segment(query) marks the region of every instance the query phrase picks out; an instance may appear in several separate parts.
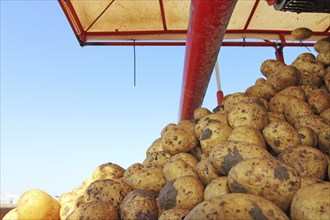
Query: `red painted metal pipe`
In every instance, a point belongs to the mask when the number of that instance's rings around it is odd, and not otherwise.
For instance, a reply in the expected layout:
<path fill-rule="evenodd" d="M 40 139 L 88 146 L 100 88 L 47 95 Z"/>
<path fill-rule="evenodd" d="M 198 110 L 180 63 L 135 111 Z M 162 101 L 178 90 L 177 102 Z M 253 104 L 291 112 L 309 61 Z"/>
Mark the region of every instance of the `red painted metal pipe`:
<path fill-rule="evenodd" d="M 193 118 L 193 114 L 195 109 L 201 106 L 207 89 L 218 53 L 233 10 L 238 0 L 192 0 L 191 2 L 189 24 L 187 35 L 184 67 L 180 108 L 180 120 L 191 119 Z"/>

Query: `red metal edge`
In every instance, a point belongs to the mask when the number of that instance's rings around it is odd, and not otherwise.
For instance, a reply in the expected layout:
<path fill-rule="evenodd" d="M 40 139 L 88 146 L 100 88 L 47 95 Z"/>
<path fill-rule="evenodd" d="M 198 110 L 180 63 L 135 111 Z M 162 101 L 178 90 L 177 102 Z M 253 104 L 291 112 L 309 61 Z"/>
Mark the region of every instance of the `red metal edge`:
<path fill-rule="evenodd" d="M 166 20 L 165 11 L 164 9 L 163 0 L 159 0 L 160 9 L 161 13 L 162 22 L 164 30 L 167 31 L 167 27 Z"/>
<path fill-rule="evenodd" d="M 85 45 L 88 46 L 134 46 L 132 45 L 139 46 L 185 46 L 186 42 L 155 42 L 141 42 L 137 41 L 134 43 L 131 41 L 120 41 L 96 42 L 90 41 L 92 42 L 86 42 Z M 242 47 L 276 47 L 278 44 L 274 42 L 231 42 L 225 41 L 227 42 L 222 42 L 221 46 Z M 314 43 L 290 43 L 286 42 L 281 44 L 284 48 L 285 46 L 294 47 L 306 47 L 304 46 L 310 47 L 314 46 Z"/>
<path fill-rule="evenodd" d="M 256 0 L 254 5 L 253 6 L 253 7 L 250 13 L 245 25 L 243 29 L 246 30 L 247 30 L 248 27 L 252 19 L 255 12 L 260 1 L 261 0 Z"/>
<path fill-rule="evenodd" d="M 116 0 L 112 0 L 107 6 L 106 8 L 105 6 L 105 8 L 94 20 L 88 27 L 85 31 L 88 32 L 88 31 L 97 21 L 108 9 L 114 2 Z"/>
<path fill-rule="evenodd" d="M 70 25 L 74 32 L 81 46 L 83 46 L 85 39 L 86 41 L 85 35 L 86 37 L 86 32 L 85 32 L 79 19 L 70 0 L 58 0 L 58 1 L 62 8 L 66 16 L 68 21 L 69 21 Z M 73 20 L 70 19 L 72 18 Z"/>
<path fill-rule="evenodd" d="M 193 115 L 195 109 L 201 106 L 203 100 L 206 92 L 222 41 L 237 0 L 217 0 L 207 1 L 193 0 L 191 1 L 189 22 L 187 35 L 184 68 L 182 86 L 179 120 L 192 119 Z"/>

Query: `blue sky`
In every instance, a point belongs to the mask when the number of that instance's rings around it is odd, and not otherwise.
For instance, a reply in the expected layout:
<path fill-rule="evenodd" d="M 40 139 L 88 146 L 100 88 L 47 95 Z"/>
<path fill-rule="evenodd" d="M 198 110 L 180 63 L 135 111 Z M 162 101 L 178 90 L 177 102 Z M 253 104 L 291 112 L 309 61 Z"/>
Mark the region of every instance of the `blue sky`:
<path fill-rule="evenodd" d="M 106 162 L 116 163 L 125 168 L 134 163 L 143 161 L 147 149 L 155 139 L 159 138 L 161 129 L 169 123 L 176 123 L 178 119 L 185 47 L 137 47 L 137 86 L 133 87 L 133 47 L 80 47 L 57 1 L 1 1 L 1 193 L 20 194 L 29 189 L 36 188 L 42 189 L 53 195 L 58 195 L 71 190 L 80 184 L 83 179 L 90 177 L 95 167 Z M 274 48 L 239 48 L 223 47 L 219 55 L 219 65 L 223 92 L 227 94 L 243 91 L 254 83 L 257 78 L 262 77 L 259 68 L 264 59 L 275 59 Z M 203 105 L 211 110 L 216 106 L 216 79 L 213 73 Z M 289 63 L 301 53 L 309 51 L 305 48 L 284 48 L 286 62 Z"/>

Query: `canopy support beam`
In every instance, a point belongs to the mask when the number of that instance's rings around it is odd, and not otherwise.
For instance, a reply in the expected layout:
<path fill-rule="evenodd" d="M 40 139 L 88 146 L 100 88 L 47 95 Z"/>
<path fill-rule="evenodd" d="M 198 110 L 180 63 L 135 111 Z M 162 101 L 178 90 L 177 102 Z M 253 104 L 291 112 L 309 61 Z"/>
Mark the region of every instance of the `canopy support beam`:
<path fill-rule="evenodd" d="M 184 66 L 182 86 L 179 118 L 180 120 L 193 119 L 193 114 L 195 109 L 201 106 L 209 83 L 225 32 L 237 1 L 238 0 L 216 0 L 208 1 L 192 0 L 191 2 L 189 22 L 186 43 L 185 57 Z"/>

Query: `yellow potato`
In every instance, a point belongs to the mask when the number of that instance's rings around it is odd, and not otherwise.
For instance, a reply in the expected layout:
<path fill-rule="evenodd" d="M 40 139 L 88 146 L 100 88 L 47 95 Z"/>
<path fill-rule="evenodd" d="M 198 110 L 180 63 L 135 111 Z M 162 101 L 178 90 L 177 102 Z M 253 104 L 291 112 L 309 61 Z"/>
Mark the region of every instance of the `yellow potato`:
<path fill-rule="evenodd" d="M 287 95 L 291 96 L 304 100 L 306 100 L 306 95 L 304 91 L 301 87 L 297 86 L 290 86 L 277 93 L 277 95 Z"/>
<path fill-rule="evenodd" d="M 299 76 L 300 72 L 299 71 L 296 67 L 288 65 L 286 65 L 278 68 L 275 74 L 270 75 L 266 80 L 266 83 L 272 85 L 276 92 L 280 91 L 290 86 L 294 86 L 298 84 L 299 80 Z"/>
<path fill-rule="evenodd" d="M 164 150 L 161 144 L 161 138 L 159 138 L 155 140 L 147 150 L 146 153 L 146 157 L 147 157 L 152 153 L 161 151 L 165 151 Z"/>
<path fill-rule="evenodd" d="M 197 175 L 194 170 L 193 167 L 188 164 L 188 163 L 181 159 L 177 159 L 177 160 L 167 162 L 164 166 L 163 171 L 164 177 L 166 181 L 169 181 L 174 180 L 181 176 L 190 175 L 196 176 L 197 178 Z"/>
<path fill-rule="evenodd" d="M 119 219 L 117 211 L 113 204 L 111 202 L 99 201 L 92 201 L 94 202 L 85 203 L 81 204 L 81 206 L 75 208 L 71 214 L 65 219 L 68 220 L 78 220 L 76 219 L 83 220 L 87 220 L 91 219 L 96 220 L 103 220 L 108 219 L 115 220 Z"/>
<path fill-rule="evenodd" d="M 298 129 L 297 130 L 297 131 L 299 135 L 301 141 L 301 145 L 316 147 L 318 139 L 316 134 L 311 128 L 307 127 L 302 127 Z"/>
<path fill-rule="evenodd" d="M 162 213 L 163 214 L 159 216 L 158 220 L 183 220 L 185 216 L 186 216 L 189 211 L 188 210 L 180 209 L 169 209 L 165 211 Z"/>
<path fill-rule="evenodd" d="M 253 158 L 251 159 L 242 160 L 231 169 L 228 174 L 228 182 L 231 192 L 253 194 L 264 198 L 276 204 L 284 211 L 288 210 L 292 199 L 296 191 L 300 188 L 301 182 L 299 172 L 289 165 L 285 163 L 272 159 L 272 160 L 264 158 Z"/>
<path fill-rule="evenodd" d="M 283 112 L 286 119 L 291 125 L 294 125 L 295 122 L 297 117 L 303 115 L 313 114 L 313 111 L 309 104 L 303 100 L 298 98 L 292 97 L 294 98 L 289 99 L 284 105 L 284 110 Z"/>
<path fill-rule="evenodd" d="M 30 189 L 32 190 L 25 191 L 17 201 L 17 213 L 18 219 L 31 220 L 42 220 L 46 219 L 55 220 L 60 220 L 60 206 L 59 202 L 52 197 L 47 193 L 39 189 Z"/>
<path fill-rule="evenodd" d="M 164 166 L 169 160 L 171 156 L 170 154 L 164 151 L 157 151 L 159 152 L 154 152 L 149 154 L 149 155 L 142 163 L 143 166 L 147 166 L 156 165 Z"/>
<path fill-rule="evenodd" d="M 180 159 L 184 160 L 187 163 L 191 166 L 194 167 L 198 162 L 198 161 L 192 154 L 188 153 L 180 153 L 173 155 L 170 159 L 170 161 L 174 161 Z"/>
<path fill-rule="evenodd" d="M 194 111 L 194 118 L 195 120 L 199 120 L 205 116 L 211 114 L 211 111 L 206 108 L 202 107 L 198 108 Z"/>
<path fill-rule="evenodd" d="M 120 178 L 122 177 L 125 171 L 125 169 L 118 165 L 110 162 L 108 163 L 107 163 L 97 166 L 93 172 L 92 177 L 94 180 L 109 179 L 113 179 Z"/>
<path fill-rule="evenodd" d="M 330 191 L 330 185 L 329 181 L 324 183 L 317 183 L 306 186 L 297 191 L 293 198 L 290 212 L 290 216 L 292 220 L 304 219 L 315 220 L 313 219 L 322 220 L 328 220 L 330 215 L 330 203 L 329 199 Z"/>
<path fill-rule="evenodd" d="M 307 28 L 301 27 L 303 28 L 298 28 L 294 29 L 291 33 L 291 35 L 293 38 L 293 39 L 301 41 L 306 40 L 312 36 L 313 34 L 312 30 L 311 30 Z"/>
<path fill-rule="evenodd" d="M 211 163 L 209 158 L 206 158 L 202 160 L 198 162 L 198 163 L 194 168 L 195 173 L 197 173 L 197 175 L 201 183 L 205 186 L 214 179 L 218 177 L 219 175 L 214 167 Z"/>
<path fill-rule="evenodd" d="M 16 220 L 18 219 L 18 215 L 17 210 L 18 209 L 14 208 L 12 209 L 3 216 L 2 220 Z"/>
<path fill-rule="evenodd" d="M 204 191 L 204 200 L 208 200 L 214 197 L 230 193 L 229 185 L 228 184 L 228 180 L 227 176 L 221 176 L 223 177 L 218 177 L 212 180 L 206 187 Z"/>
<path fill-rule="evenodd" d="M 266 146 L 265 141 L 260 131 L 257 129 L 253 127 L 246 125 L 247 126 L 242 126 L 234 128 L 229 136 L 227 140 L 230 141 L 241 141 L 259 145 L 260 146 L 264 148 L 266 148 Z"/>
<path fill-rule="evenodd" d="M 263 75 L 267 77 L 270 77 L 268 76 L 272 75 L 277 72 L 277 69 L 285 65 L 281 62 L 276 60 L 270 59 L 266 60 L 261 64 L 260 70 Z"/>
<path fill-rule="evenodd" d="M 210 124 L 219 123 L 228 125 L 227 120 L 227 112 L 225 111 L 219 111 L 222 113 L 213 113 L 205 116 L 199 120 L 195 127 L 195 134 L 196 138 L 200 138 L 201 135 L 206 126 L 207 126 Z"/>

